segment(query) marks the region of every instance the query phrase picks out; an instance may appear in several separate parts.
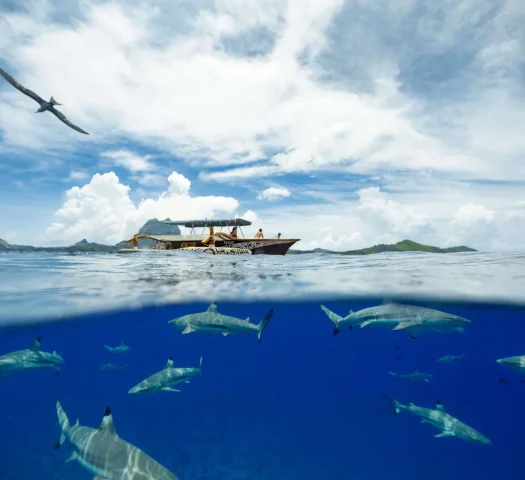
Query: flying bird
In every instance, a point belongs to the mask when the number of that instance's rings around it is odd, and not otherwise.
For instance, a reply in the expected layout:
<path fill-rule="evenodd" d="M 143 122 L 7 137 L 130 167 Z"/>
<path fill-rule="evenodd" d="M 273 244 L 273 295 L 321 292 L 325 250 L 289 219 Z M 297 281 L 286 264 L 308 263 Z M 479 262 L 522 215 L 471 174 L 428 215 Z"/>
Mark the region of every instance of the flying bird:
<path fill-rule="evenodd" d="M 40 108 L 34 113 L 38 113 L 46 111 L 46 110 L 52 113 L 57 117 L 64 123 L 73 129 L 83 134 L 89 135 L 89 133 L 83 130 L 69 121 L 64 114 L 54 108 L 55 105 L 62 105 L 55 101 L 53 97 L 50 98 L 49 102 L 44 101 L 41 97 L 32 91 L 26 88 L 21 85 L 13 78 L 3 70 L 0 67 L 0 74 L 13 86 L 20 91 L 26 95 L 30 97 L 40 104 Z"/>

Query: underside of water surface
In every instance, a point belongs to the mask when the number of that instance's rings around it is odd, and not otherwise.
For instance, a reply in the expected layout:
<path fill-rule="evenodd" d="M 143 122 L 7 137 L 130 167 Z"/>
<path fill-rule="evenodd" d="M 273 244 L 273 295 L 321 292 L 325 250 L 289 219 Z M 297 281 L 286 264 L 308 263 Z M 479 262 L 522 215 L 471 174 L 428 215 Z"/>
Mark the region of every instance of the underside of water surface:
<path fill-rule="evenodd" d="M 334 325 L 319 305 L 341 316 L 381 304 L 382 297 L 326 301 L 235 303 L 218 302 L 218 312 L 258 324 L 273 307 L 273 317 L 258 342 L 257 335 L 187 333 L 167 322 L 172 319 L 208 309 L 209 302 L 97 313 L 63 320 L 4 327 L 0 332 L 0 355 L 27 348 L 40 336 L 42 352 L 56 352 L 65 360 L 58 374 L 52 369 L 21 371 L 0 376 L 0 476 L 1 480 L 68 479 L 91 479 L 95 476 L 76 461 L 64 462 L 70 454 L 67 446 L 53 450 L 60 435 L 54 404 L 59 401 L 73 424 L 78 416 L 81 425 L 97 428 L 110 405 L 117 435 L 141 449 L 182 480 L 298 479 L 422 479 L 524 479 L 525 465 L 522 460 L 525 425 L 525 377 L 495 362 L 499 358 L 525 354 L 525 310 L 503 305 L 422 302 L 418 304 L 471 320 L 462 332 L 423 331 L 415 338 L 405 329 L 344 327 L 334 336 Z M 492 444 L 470 442 L 453 436 L 434 438 L 442 431 L 403 410 L 394 416 L 394 407 L 385 394 L 399 402 L 434 409 L 439 402 L 448 413 L 487 437 Z M 161 391 L 148 394 L 128 394 L 131 387 L 165 367 L 170 355 L 176 367 L 197 367 L 202 356 L 202 373 L 176 387 L 181 392 Z M 428 382 L 394 377 L 417 371 L 432 375 Z M 104 345 L 115 347 L 124 344 L 131 350 L 112 354 Z M 457 362 L 445 363 L 437 360 L 445 356 L 461 357 Z M 116 369 L 100 369 L 109 363 Z"/>

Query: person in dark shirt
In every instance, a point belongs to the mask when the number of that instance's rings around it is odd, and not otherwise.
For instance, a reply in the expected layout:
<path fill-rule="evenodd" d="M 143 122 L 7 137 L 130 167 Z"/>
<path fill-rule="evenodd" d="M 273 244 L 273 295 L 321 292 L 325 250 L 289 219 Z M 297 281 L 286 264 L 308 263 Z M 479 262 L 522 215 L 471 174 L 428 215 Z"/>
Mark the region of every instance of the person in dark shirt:
<path fill-rule="evenodd" d="M 280 239 L 281 237 L 281 233 L 278 233 L 277 238 Z"/>
<path fill-rule="evenodd" d="M 232 237 L 237 238 L 237 227 L 235 226 L 232 231 L 231 234 Z"/>

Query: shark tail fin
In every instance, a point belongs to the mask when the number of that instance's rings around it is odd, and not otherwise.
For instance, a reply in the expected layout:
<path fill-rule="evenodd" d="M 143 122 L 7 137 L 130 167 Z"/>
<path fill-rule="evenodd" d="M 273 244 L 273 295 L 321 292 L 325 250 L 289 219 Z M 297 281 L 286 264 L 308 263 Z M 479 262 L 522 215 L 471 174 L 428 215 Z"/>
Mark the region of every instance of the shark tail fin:
<path fill-rule="evenodd" d="M 61 431 L 60 438 L 55 445 L 55 450 L 61 447 L 65 441 L 67 432 L 69 431 L 71 427 L 67 415 L 63 409 L 59 401 L 56 401 L 56 410 L 57 420 L 59 424 Z"/>
<path fill-rule="evenodd" d="M 392 398 L 386 394 L 384 394 L 385 398 L 393 405 L 395 409 L 394 414 L 395 415 L 401 412 L 405 407 L 404 405 L 397 401 Z"/>
<path fill-rule="evenodd" d="M 263 332 L 267 326 L 271 319 L 273 315 L 273 308 L 271 308 L 267 313 L 265 316 L 257 326 L 258 330 L 258 339 L 259 345 L 261 342 L 261 337 Z"/>
<path fill-rule="evenodd" d="M 199 374 L 202 375 L 202 357 L 201 355 L 199 365 L 199 370 L 200 368 Z"/>
<path fill-rule="evenodd" d="M 112 347 L 105 345 L 104 346 L 107 350 L 109 353 L 110 354 L 112 354 Z"/>
<path fill-rule="evenodd" d="M 327 308 L 323 305 L 320 305 L 321 310 L 327 315 L 329 319 L 333 322 L 334 326 L 333 335 L 334 335 L 338 334 L 340 329 L 339 327 L 339 323 L 342 319 L 342 317 Z"/>

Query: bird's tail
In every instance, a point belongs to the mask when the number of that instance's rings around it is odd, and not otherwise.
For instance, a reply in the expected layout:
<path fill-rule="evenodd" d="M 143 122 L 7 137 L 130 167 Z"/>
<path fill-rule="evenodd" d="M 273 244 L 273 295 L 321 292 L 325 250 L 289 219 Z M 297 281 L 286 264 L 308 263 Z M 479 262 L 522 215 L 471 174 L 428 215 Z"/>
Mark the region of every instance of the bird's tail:
<path fill-rule="evenodd" d="M 265 316 L 257 326 L 258 330 L 258 339 L 259 345 L 261 342 L 261 337 L 263 332 L 267 326 L 271 319 L 273 315 L 273 308 L 271 308 L 267 313 Z"/>
<path fill-rule="evenodd" d="M 60 427 L 61 433 L 60 438 L 55 445 L 55 449 L 60 448 L 66 440 L 66 436 L 71 427 L 68 418 L 59 401 L 56 401 L 56 410 L 57 420 Z"/>
<path fill-rule="evenodd" d="M 49 103 L 51 103 L 53 105 L 63 105 L 57 102 L 56 101 L 52 96 Z"/>

